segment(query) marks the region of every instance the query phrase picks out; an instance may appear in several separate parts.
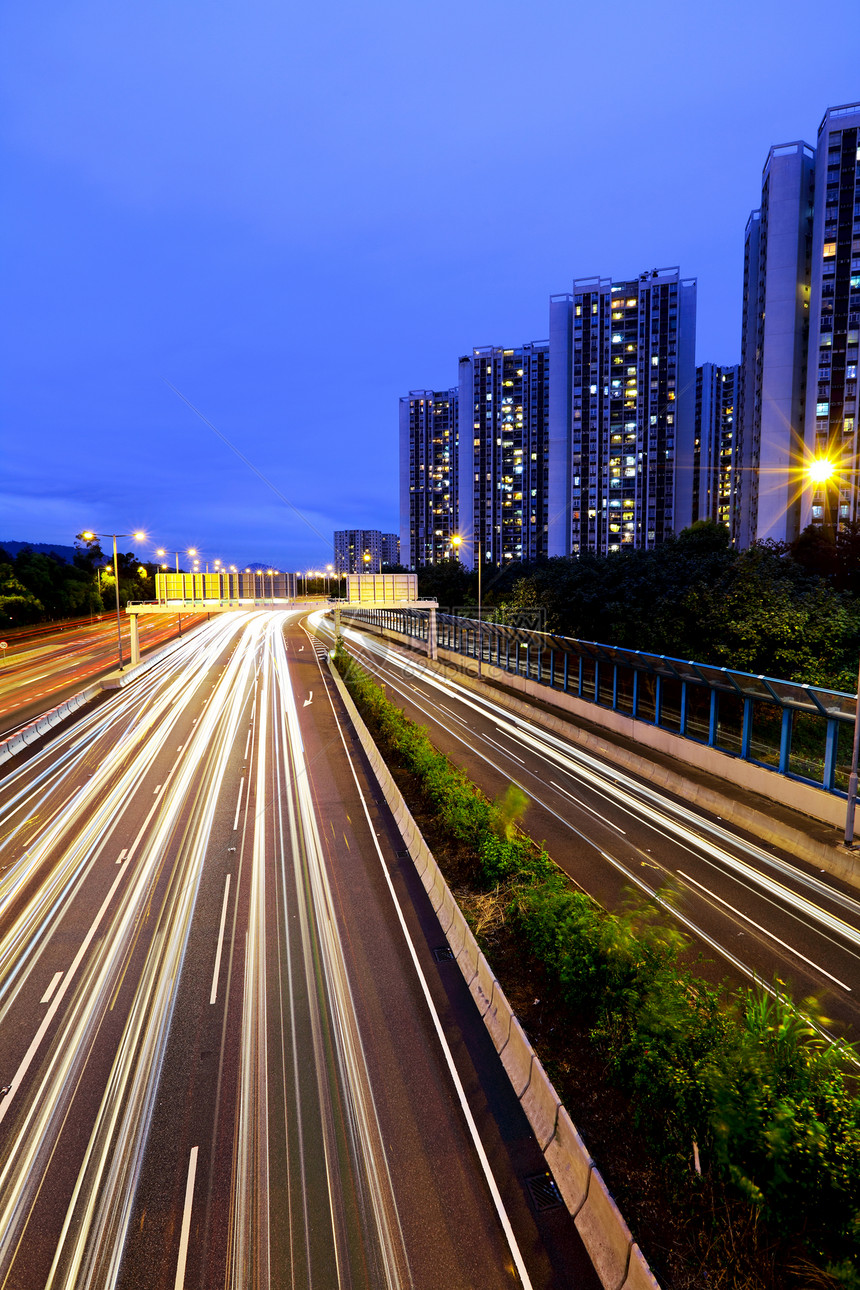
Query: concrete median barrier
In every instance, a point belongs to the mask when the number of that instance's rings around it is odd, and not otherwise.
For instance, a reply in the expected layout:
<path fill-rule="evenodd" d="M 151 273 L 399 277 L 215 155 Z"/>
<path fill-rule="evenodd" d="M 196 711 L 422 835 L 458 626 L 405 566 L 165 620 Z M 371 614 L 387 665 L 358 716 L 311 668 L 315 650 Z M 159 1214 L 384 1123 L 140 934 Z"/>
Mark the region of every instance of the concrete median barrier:
<path fill-rule="evenodd" d="M 472 984 L 476 977 L 478 970 L 479 962 L 482 957 L 479 947 L 470 927 L 466 924 L 463 947 L 456 956 L 462 973 L 471 992 Z"/>
<path fill-rule="evenodd" d="M 520 1099 L 523 1108 L 540 1146 L 545 1155 L 548 1145 L 556 1135 L 561 1106 L 561 1102 L 554 1087 L 539 1060 L 535 1054 L 528 1084 Z"/>
<path fill-rule="evenodd" d="M 493 979 L 491 1003 L 483 1015 L 483 1020 L 497 1051 L 501 1053 L 509 1041 L 511 1028 L 513 1021 L 513 1013 L 509 1003 L 498 981 Z"/>
<path fill-rule="evenodd" d="M 660 1290 L 659 1284 L 653 1275 L 638 1245 L 634 1242 L 631 1248 L 630 1259 L 627 1276 L 621 1290 Z"/>
<path fill-rule="evenodd" d="M 522 1098 L 529 1086 L 535 1054 L 521 1025 L 516 1017 L 512 1017 L 507 1041 L 499 1050 L 499 1054 L 518 1099 Z"/>
<path fill-rule="evenodd" d="M 70 714 L 88 702 L 99 693 L 101 688 L 98 684 L 94 684 L 40 716 L 22 729 L 15 732 L 4 741 L 0 742 L 0 765 L 8 760 L 63 722 Z"/>
<path fill-rule="evenodd" d="M 574 1221 L 603 1286 L 619 1290 L 624 1284 L 628 1273 L 633 1239 L 598 1170 L 592 1167 L 586 1199 L 575 1216 Z"/>
<path fill-rule="evenodd" d="M 560 1105 L 557 1119 L 556 1132 L 543 1152 L 570 1214 L 576 1215 L 586 1199 L 593 1162 L 566 1109 Z"/>
<path fill-rule="evenodd" d="M 456 960 L 458 960 L 465 946 L 467 936 L 471 933 L 466 920 L 458 904 L 454 900 L 453 905 L 453 916 L 451 924 L 446 934 L 447 940 Z"/>
<path fill-rule="evenodd" d="M 482 1017 L 486 1014 L 492 1003 L 496 983 L 494 976 L 484 955 L 480 952 L 476 973 L 470 985 L 470 992 Z"/>

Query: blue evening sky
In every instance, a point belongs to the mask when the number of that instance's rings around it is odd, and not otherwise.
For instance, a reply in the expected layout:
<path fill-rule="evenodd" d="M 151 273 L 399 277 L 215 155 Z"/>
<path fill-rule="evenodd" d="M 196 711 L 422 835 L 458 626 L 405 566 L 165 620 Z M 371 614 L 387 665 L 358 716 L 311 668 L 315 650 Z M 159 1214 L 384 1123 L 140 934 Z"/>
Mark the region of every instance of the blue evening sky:
<path fill-rule="evenodd" d="M 738 361 L 744 222 L 759 200 L 761 170 L 770 144 L 815 137 L 825 107 L 860 100 L 860 21 L 856 0 L 832 0 L 824 13 L 799 0 L 666 0 L 583 4 L 576 0 L 381 0 L 277 3 L 266 0 L 8 0 L 0 16 L 4 68 L 0 112 L 4 270 L 0 539 L 70 543 L 78 530 L 146 529 L 156 546 L 197 546 L 213 559 L 300 569 L 326 563 L 335 527 L 398 529 L 397 398 L 411 389 L 454 384 L 458 356 L 478 344 L 512 345 L 547 336 L 548 295 L 568 290 L 575 275 L 634 276 L 647 267 L 675 265 L 698 280 L 698 360 Z M 244 463 L 187 404 L 192 404 L 256 469 Z"/>

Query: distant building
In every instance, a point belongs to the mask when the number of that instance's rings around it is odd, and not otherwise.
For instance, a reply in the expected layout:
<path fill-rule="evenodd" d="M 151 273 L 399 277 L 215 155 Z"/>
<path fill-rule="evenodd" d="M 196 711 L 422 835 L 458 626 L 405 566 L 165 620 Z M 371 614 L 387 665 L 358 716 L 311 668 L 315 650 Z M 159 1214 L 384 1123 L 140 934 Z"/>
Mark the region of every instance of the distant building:
<path fill-rule="evenodd" d="M 770 148 L 763 172 L 761 207 L 750 214 L 745 237 L 738 456 L 740 479 L 734 528 L 738 545 L 743 548 L 762 538 L 791 542 L 799 532 L 804 452 L 804 417 L 815 153 L 808 144 L 799 141 Z"/>
<path fill-rule="evenodd" d="M 654 547 L 692 522 L 696 378 L 695 361 L 696 279 L 682 279 L 676 267 L 645 272 L 635 280 L 575 279 L 572 293 L 550 297 L 549 555 L 562 555 Z"/>
<path fill-rule="evenodd" d="M 334 539 L 335 572 L 339 574 L 348 573 L 380 573 L 384 564 L 398 563 L 399 540 L 397 534 L 384 534 L 379 530 L 360 530 L 335 531 Z"/>
<path fill-rule="evenodd" d="M 457 436 L 458 392 L 457 387 L 445 391 L 413 390 L 400 399 L 399 441 L 400 447 L 400 520 L 399 559 L 411 569 L 451 558 L 455 550 L 451 541 L 458 528 L 458 440 Z"/>
<path fill-rule="evenodd" d="M 499 565 L 517 561 L 533 561 L 547 555 L 548 493 L 548 436 L 550 352 L 547 340 L 512 348 L 488 347 L 476 348 L 459 362 L 459 528 L 463 541 L 460 551 L 463 563 L 473 568 L 480 555 L 484 563 Z"/>
<path fill-rule="evenodd" d="M 381 537 L 381 554 L 383 567 L 386 568 L 400 564 L 400 539 L 398 534 L 394 533 L 383 533 Z"/>
<path fill-rule="evenodd" d="M 860 102 L 828 109 L 818 129 L 811 262 L 808 278 L 810 293 L 806 378 L 805 437 L 808 456 L 827 457 L 836 464 L 836 473 L 828 489 L 804 487 L 801 527 L 810 521 L 838 523 L 860 519 L 857 466 L 858 460 L 858 338 L 860 334 Z"/>
<path fill-rule="evenodd" d="M 736 402 L 740 369 L 739 365 L 727 366 L 706 363 L 696 368 L 696 396 L 692 515 L 694 521 L 709 519 L 731 528 L 737 482 L 735 451 L 737 438 Z"/>

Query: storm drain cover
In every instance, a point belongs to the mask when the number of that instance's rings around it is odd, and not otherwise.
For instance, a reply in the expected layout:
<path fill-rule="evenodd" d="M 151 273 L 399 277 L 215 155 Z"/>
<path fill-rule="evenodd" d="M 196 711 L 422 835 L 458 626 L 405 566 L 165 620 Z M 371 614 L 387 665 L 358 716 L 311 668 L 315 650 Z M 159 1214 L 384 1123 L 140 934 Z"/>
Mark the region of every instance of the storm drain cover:
<path fill-rule="evenodd" d="M 546 1172 L 524 1179 L 528 1188 L 533 1202 L 537 1211 L 545 1211 L 563 1205 L 563 1199 L 551 1174 Z"/>
<path fill-rule="evenodd" d="M 408 849 L 403 848 L 396 850 L 395 855 L 397 859 L 401 860 L 410 859 L 410 853 Z"/>
<path fill-rule="evenodd" d="M 454 953 L 450 945 L 446 944 L 438 947 L 432 951 L 434 959 L 438 963 L 451 961 L 455 958 Z"/>

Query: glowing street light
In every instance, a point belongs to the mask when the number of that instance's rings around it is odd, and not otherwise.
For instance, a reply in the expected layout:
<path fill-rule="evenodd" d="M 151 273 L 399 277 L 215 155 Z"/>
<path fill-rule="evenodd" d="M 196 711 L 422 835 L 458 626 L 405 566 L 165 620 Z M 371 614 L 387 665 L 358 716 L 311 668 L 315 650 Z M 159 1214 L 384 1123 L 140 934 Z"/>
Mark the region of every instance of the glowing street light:
<path fill-rule="evenodd" d="M 160 557 L 165 557 L 171 553 L 175 555 L 175 572 L 179 575 L 179 558 L 180 554 L 184 554 L 193 557 L 197 555 L 197 548 L 187 548 L 183 553 L 177 550 L 158 548 L 155 552 Z"/>
<path fill-rule="evenodd" d="M 113 566 L 115 582 L 116 613 L 117 623 L 119 670 L 122 671 L 124 667 L 121 630 L 117 546 L 117 536 L 131 537 L 136 541 L 144 541 L 147 537 L 141 530 L 133 533 L 107 534 L 86 530 L 81 535 L 85 541 L 91 541 L 98 537 L 112 537 L 113 549 Z"/>
<path fill-rule="evenodd" d="M 847 803 L 844 842 L 846 847 L 853 847 L 855 813 L 858 793 L 858 754 L 860 754 L 860 669 L 858 669 L 857 694 L 855 701 L 855 713 L 851 761 L 847 797 Z M 854 473 L 853 469 L 847 470 L 829 457 L 824 456 L 811 459 L 805 467 L 805 473 L 809 482 L 815 487 L 823 489 L 826 500 L 828 484 L 835 483 L 838 477 Z M 824 507 L 825 520 L 829 515 L 829 507 Z"/>
<path fill-rule="evenodd" d="M 807 474 L 811 484 L 820 485 L 828 483 L 834 476 L 836 472 L 836 466 L 833 461 L 825 457 L 812 459 L 807 468 Z"/>

